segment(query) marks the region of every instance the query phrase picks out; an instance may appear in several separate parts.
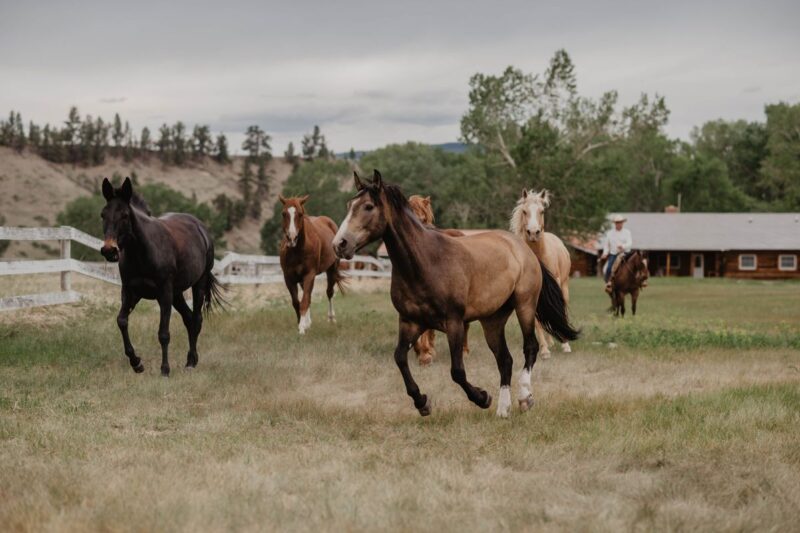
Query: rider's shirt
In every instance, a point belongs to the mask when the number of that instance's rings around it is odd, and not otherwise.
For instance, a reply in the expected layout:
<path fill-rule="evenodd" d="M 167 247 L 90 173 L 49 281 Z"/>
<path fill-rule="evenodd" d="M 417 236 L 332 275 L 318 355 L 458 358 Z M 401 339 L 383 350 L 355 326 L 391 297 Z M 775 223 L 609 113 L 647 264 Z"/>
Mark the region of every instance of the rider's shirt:
<path fill-rule="evenodd" d="M 629 252 L 632 248 L 632 236 L 630 231 L 626 227 L 618 231 L 616 228 L 612 228 L 607 232 L 603 252 L 606 254 L 619 254 L 619 247 L 621 246 L 624 252 Z"/>

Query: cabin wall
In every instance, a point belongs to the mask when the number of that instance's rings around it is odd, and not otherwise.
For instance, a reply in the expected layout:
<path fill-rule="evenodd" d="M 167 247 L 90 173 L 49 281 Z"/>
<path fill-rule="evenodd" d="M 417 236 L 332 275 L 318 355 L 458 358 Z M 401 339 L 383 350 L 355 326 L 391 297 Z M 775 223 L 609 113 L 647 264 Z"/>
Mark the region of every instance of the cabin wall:
<path fill-rule="evenodd" d="M 571 263 L 570 274 L 571 277 L 593 277 L 597 275 L 597 269 L 598 257 L 581 250 L 568 247 L 570 254 Z"/>
<path fill-rule="evenodd" d="M 774 251 L 751 251 L 743 250 L 741 251 L 731 251 L 722 253 L 722 260 L 723 274 L 725 277 L 741 279 L 800 279 L 800 270 L 788 271 L 780 271 L 778 265 L 778 261 L 779 255 L 789 254 L 798 256 L 798 262 L 800 262 L 800 250 Z M 757 258 L 757 266 L 756 270 L 748 271 L 739 270 L 739 254 L 754 254 Z"/>

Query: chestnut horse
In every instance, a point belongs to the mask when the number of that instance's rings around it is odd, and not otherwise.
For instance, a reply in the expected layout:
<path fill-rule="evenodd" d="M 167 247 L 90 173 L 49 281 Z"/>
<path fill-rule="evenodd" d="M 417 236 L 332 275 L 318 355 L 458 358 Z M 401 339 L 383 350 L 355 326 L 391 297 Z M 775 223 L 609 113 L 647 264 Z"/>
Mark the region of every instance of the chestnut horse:
<path fill-rule="evenodd" d="M 419 366 L 426 366 L 431 363 L 436 354 L 435 345 L 435 330 L 425 330 L 413 347 L 418 359 Z M 430 196 L 425 197 L 418 195 L 411 195 L 408 199 L 409 206 L 414 214 L 417 216 L 424 225 L 433 226 L 434 220 L 434 215 L 432 210 Z M 441 229 L 440 231 L 448 235 L 456 237 L 464 236 L 463 232 L 453 229 Z M 469 354 L 468 339 L 468 324 L 465 324 L 464 345 L 463 351 L 465 356 Z"/>
<path fill-rule="evenodd" d="M 646 255 L 637 249 L 617 259 L 617 261 L 621 261 L 612 280 L 611 294 L 612 308 L 614 312 L 614 316 L 625 316 L 625 294 L 631 294 L 631 300 L 632 313 L 635 317 L 637 306 L 637 302 L 640 291 L 649 277 Z"/>
<path fill-rule="evenodd" d="M 335 314 L 332 302 L 335 284 L 343 292 L 343 277 L 339 269 L 339 261 L 333 250 L 331 242 L 337 230 L 336 224 L 326 216 L 311 216 L 306 214 L 304 205 L 310 196 L 284 198 L 281 194 L 279 198 L 283 205 L 282 216 L 282 226 L 284 235 L 280 247 L 280 263 L 286 285 L 289 291 L 297 318 L 299 334 L 304 334 L 311 325 L 311 317 L 310 306 L 315 277 L 325 271 L 327 275 L 328 320 L 335 323 Z M 302 299 L 298 300 L 298 284 L 302 284 Z"/>
<path fill-rule="evenodd" d="M 336 253 L 341 258 L 352 258 L 357 249 L 383 238 L 392 264 L 391 300 L 399 315 L 399 336 L 393 356 L 403 378 L 407 393 L 422 416 L 431 414 L 431 403 L 412 378 L 407 358 L 410 347 L 427 328 L 446 332 L 451 354 L 451 377 L 461 387 L 472 402 L 484 409 L 491 407 L 492 398 L 486 391 L 468 382 L 463 361 L 464 323 L 480 320 L 487 342 L 495 356 L 500 376 L 500 386 L 497 416 L 508 417 L 511 405 L 510 387 L 513 361 L 505 340 L 505 325 L 512 312 L 516 312 L 523 335 L 525 363 L 519 381 L 519 407 L 524 411 L 533 405 L 530 376 L 539 349 L 533 324 L 538 317 L 547 331 L 564 340 L 577 338 L 577 333 L 568 322 L 562 295 L 557 283 L 540 265 L 536 257 L 518 238 L 505 231 L 490 231 L 472 236 L 454 237 L 423 225 L 410 209 L 407 200 L 398 187 L 383 183 L 380 173 L 375 169 L 372 183 L 364 184 L 355 174 L 356 196 L 348 202 L 348 212 L 333 242 Z"/>
<path fill-rule="evenodd" d="M 544 266 L 557 280 L 561 289 L 565 304 L 569 305 L 569 278 L 571 267 L 571 260 L 569 252 L 563 242 L 556 235 L 545 231 L 544 212 L 550 204 L 550 195 L 546 189 L 538 193 L 524 189 L 512 213 L 510 223 L 510 231 L 524 240 Z M 541 356 L 545 359 L 550 357 L 549 345 L 553 342 L 537 322 L 536 330 L 541 349 Z M 568 353 L 572 351 L 568 342 L 563 342 L 562 350 Z"/>
<path fill-rule="evenodd" d="M 140 197 L 134 193 L 130 179 L 126 178 L 121 187 L 116 190 L 107 178 L 103 180 L 102 191 L 106 204 L 101 212 L 104 240 L 100 253 L 110 262 L 119 262 L 119 271 L 122 284 L 120 309 L 116 320 L 122 336 L 125 353 L 133 370 L 139 374 L 144 368 L 131 343 L 128 332 L 128 317 L 141 299 L 157 300 L 160 308 L 160 319 L 158 338 L 162 351 L 161 375 L 169 377 L 168 347 L 170 340 L 169 324 L 172 306 L 178 311 L 188 332 L 189 344 L 186 367 L 193 368 L 198 364 L 197 341 L 203 322 L 203 311 L 209 312 L 214 304 L 222 304 L 221 287 L 212 272 L 214 261 L 213 240 L 205 226 L 191 214 L 170 213 L 158 218 L 151 217 L 148 207 Z M 192 308 L 184 299 L 183 292 L 192 288 Z"/>

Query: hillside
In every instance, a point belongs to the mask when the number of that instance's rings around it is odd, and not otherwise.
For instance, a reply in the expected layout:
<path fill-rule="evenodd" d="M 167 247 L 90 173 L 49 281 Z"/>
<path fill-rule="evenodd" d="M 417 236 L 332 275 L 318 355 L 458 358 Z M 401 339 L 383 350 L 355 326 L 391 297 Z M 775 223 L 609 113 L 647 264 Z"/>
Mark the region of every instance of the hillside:
<path fill-rule="evenodd" d="M 209 202 L 220 193 L 236 198 L 240 197 L 237 186 L 242 159 L 236 157 L 231 165 L 221 165 L 210 159 L 180 167 L 165 166 L 154 156 L 149 159 L 126 162 L 120 158 L 108 157 L 103 165 L 92 167 L 74 166 L 70 164 L 55 164 L 29 152 L 19 154 L 10 148 L 0 147 L 0 214 L 6 218 L 5 225 L 18 226 L 56 226 L 56 216 L 68 202 L 79 196 L 91 194 L 97 182 L 116 173 L 125 177 L 135 172 L 140 183 L 163 183 L 189 196 L 195 195 L 200 202 Z M 229 249 L 245 253 L 257 253 L 259 249 L 261 224 L 272 215 L 272 208 L 283 185 L 291 172 L 292 166 L 281 158 L 275 158 L 268 164 L 268 171 L 272 173 L 273 180 L 269 198 L 264 202 L 261 219 L 256 220 L 249 218 L 239 227 L 227 233 L 225 237 Z M 41 258 L 53 253 L 56 247 L 49 243 L 44 246 L 33 243 L 13 242 L 5 252 L 4 257 L 22 257 Z"/>

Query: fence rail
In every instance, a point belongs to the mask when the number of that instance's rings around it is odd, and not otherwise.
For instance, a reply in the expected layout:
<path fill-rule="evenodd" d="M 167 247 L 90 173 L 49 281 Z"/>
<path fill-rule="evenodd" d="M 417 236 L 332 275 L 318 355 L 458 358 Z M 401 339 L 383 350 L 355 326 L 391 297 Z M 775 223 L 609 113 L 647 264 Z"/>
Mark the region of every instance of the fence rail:
<path fill-rule="evenodd" d="M 59 273 L 61 277 L 61 292 L 14 296 L 0 298 L 0 311 L 47 305 L 70 303 L 80 300 L 80 294 L 71 289 L 71 273 L 77 273 L 104 282 L 117 285 L 121 284 L 117 265 L 108 263 L 102 264 L 71 259 L 71 242 L 74 241 L 96 250 L 102 246 L 102 241 L 72 227 L 43 228 L 6 227 L 0 226 L 0 240 L 29 241 L 60 241 L 60 259 L 0 261 L 0 276 Z M 279 257 L 243 254 L 228 251 L 221 259 L 216 261 L 213 270 L 222 283 L 234 285 L 284 283 Z M 392 275 L 390 262 L 372 257 L 356 255 L 352 260 L 342 262 L 348 267 L 342 270 L 346 276 L 356 277 L 388 278 Z"/>

